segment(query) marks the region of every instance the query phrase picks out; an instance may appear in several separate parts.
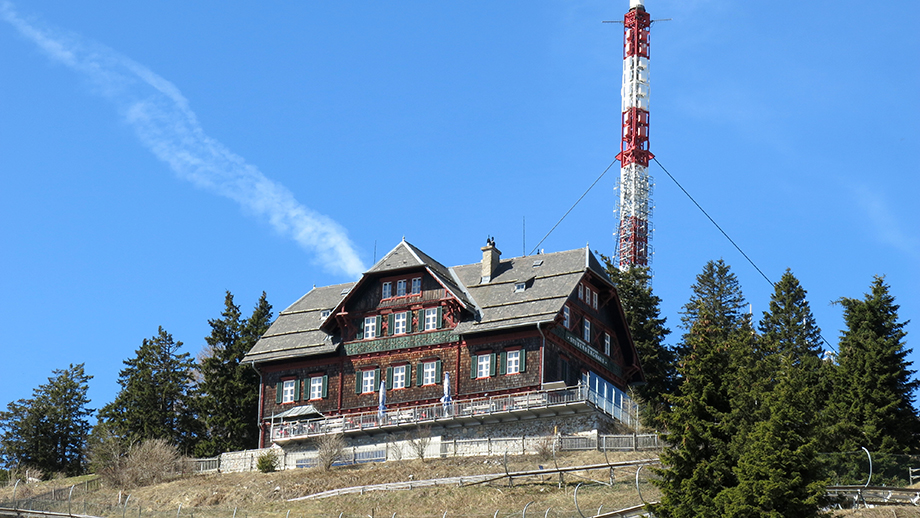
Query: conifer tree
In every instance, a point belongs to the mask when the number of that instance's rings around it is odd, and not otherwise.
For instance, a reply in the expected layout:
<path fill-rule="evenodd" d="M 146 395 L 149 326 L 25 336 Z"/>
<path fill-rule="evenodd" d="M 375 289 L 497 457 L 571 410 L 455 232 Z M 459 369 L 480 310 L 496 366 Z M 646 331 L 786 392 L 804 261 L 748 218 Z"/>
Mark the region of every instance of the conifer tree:
<path fill-rule="evenodd" d="M 736 431 L 732 425 L 732 408 L 731 387 L 738 381 L 732 374 L 739 347 L 735 341 L 739 335 L 727 338 L 708 313 L 708 308 L 704 307 L 697 313 L 696 318 L 684 339 L 686 354 L 678 369 L 683 380 L 677 394 L 669 397 L 671 408 L 661 419 L 669 431 L 668 440 L 672 447 L 661 452 L 662 467 L 658 472 L 660 477 L 657 482 L 662 494 L 660 503 L 654 510 L 657 517 L 672 518 L 721 517 L 716 499 L 723 490 L 736 484 L 736 477 L 733 471 L 735 464 L 731 443 Z"/>
<path fill-rule="evenodd" d="M 712 327 L 726 337 L 743 327 L 750 326 L 750 317 L 744 310 L 747 305 L 737 278 L 724 261 L 720 259 L 716 261 L 708 261 L 702 272 L 697 275 L 695 284 L 691 286 L 692 292 L 691 299 L 683 306 L 681 322 L 683 328 L 689 330 L 702 314 L 707 314 Z M 676 348 L 680 360 L 685 354 L 685 345 L 681 344 Z M 686 334 L 684 340 L 688 339 Z"/>
<path fill-rule="evenodd" d="M 637 350 L 647 383 L 636 390 L 642 404 L 642 422 L 647 426 L 655 426 L 657 417 L 667 409 L 666 395 L 676 393 L 676 357 L 673 350 L 663 343 L 670 331 L 666 326 L 666 319 L 660 316 L 660 298 L 653 294 L 649 269 L 645 267 L 634 267 L 622 272 L 606 257 L 602 255 L 608 273 L 615 286 L 625 313 L 628 327 Z"/>
<path fill-rule="evenodd" d="M 777 380 L 772 373 L 781 371 L 780 358 L 788 359 L 790 374 L 803 382 L 804 393 L 800 396 L 807 404 L 802 408 L 802 412 L 819 420 L 827 418 L 826 402 L 831 388 L 831 378 L 833 374 L 833 365 L 822 360 L 821 332 L 815 320 L 806 297 L 807 292 L 802 288 L 797 278 L 788 269 L 776 285 L 768 307 L 759 324 L 760 338 L 758 342 L 760 351 L 763 356 L 763 376 L 768 385 L 765 389 L 770 391 Z M 813 431 L 817 434 L 823 433 L 824 425 L 816 423 Z"/>
<path fill-rule="evenodd" d="M 33 390 L 33 398 L 10 403 L 5 412 L 0 412 L 0 444 L 4 461 L 7 467 L 27 467 L 40 469 L 47 475 L 62 473 L 73 476 L 81 474 L 85 467 L 85 448 L 90 426 L 87 418 L 95 411 L 86 407 L 90 402 L 87 397 L 88 383 L 92 376 L 85 373 L 83 364 L 71 365 L 66 369 L 54 370 L 46 383 Z"/>
<path fill-rule="evenodd" d="M 724 489 L 715 499 L 720 516 L 751 518 L 755 517 L 774 518 L 819 516 L 824 497 L 826 483 L 822 479 L 818 456 L 818 422 L 812 411 L 813 390 L 808 380 L 798 375 L 793 353 L 783 352 L 764 359 L 778 369 L 772 373 L 775 383 L 769 391 L 760 395 L 765 401 L 764 418 L 751 424 L 749 431 L 737 431 L 733 438 L 734 473 L 738 484 Z"/>
<path fill-rule="evenodd" d="M 259 376 L 251 366 L 240 361 L 271 324 L 272 311 L 263 292 L 251 316 L 243 321 L 238 305 L 234 304 L 232 293 L 228 291 L 225 298 L 225 307 L 220 319 L 209 320 L 213 332 L 206 339 L 208 350 L 200 362 L 200 370 L 202 375 L 200 407 L 205 426 L 207 438 L 199 443 L 195 453 L 204 456 L 211 456 L 226 452 L 253 448 L 257 447 L 259 432 L 258 416 Z"/>
<path fill-rule="evenodd" d="M 143 341 L 134 358 L 124 361 L 126 368 L 120 371 L 118 381 L 121 389 L 113 402 L 105 406 L 100 412 L 100 420 L 105 422 L 109 431 L 129 443 L 149 439 L 164 439 L 182 451 L 190 453 L 198 436 L 199 424 L 195 414 L 194 401 L 196 394 L 194 364 L 189 353 L 179 353 L 183 343 L 175 341 L 171 335 L 160 326 L 157 335 Z"/>
<path fill-rule="evenodd" d="M 920 384 L 912 378 L 911 362 L 905 358 L 911 351 L 904 342 L 906 322 L 899 322 L 897 305 L 882 277 L 876 276 L 863 299 L 842 298 L 838 301 L 844 308 L 845 329 L 839 343 L 838 365 L 830 406 L 836 424 L 832 430 L 831 446 L 838 451 L 852 451 L 864 447 L 874 452 L 893 453 L 917 453 L 920 430 L 913 394 Z"/>

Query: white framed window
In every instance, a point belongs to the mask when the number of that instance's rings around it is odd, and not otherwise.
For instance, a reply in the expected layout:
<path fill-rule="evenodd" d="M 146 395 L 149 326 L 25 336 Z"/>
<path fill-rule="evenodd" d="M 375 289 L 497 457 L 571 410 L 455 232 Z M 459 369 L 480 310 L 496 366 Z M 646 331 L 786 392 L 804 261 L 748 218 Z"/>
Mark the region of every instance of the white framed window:
<path fill-rule="evenodd" d="M 438 308 L 426 308 L 425 311 L 425 321 L 424 328 L 427 332 L 427 330 L 432 330 L 437 329 L 437 320 Z"/>
<path fill-rule="evenodd" d="M 485 378 L 490 376 L 491 366 L 491 354 L 481 354 L 477 356 L 477 378 Z"/>
<path fill-rule="evenodd" d="M 368 393 L 375 392 L 377 389 L 376 385 L 377 385 L 376 381 L 375 370 L 366 370 L 362 372 L 362 393 Z"/>
<path fill-rule="evenodd" d="M 584 300 L 583 287 L 580 283 L 578 286 L 578 296 L 579 300 Z"/>
<path fill-rule="evenodd" d="M 397 289 L 396 296 L 405 296 L 406 294 L 406 287 L 407 283 L 405 279 L 401 280 L 397 280 Z"/>
<path fill-rule="evenodd" d="M 310 399 L 322 399 L 323 395 L 323 376 L 314 376 L 310 378 Z"/>
<path fill-rule="evenodd" d="M 394 319 L 394 327 L 393 334 L 402 334 L 406 333 L 407 325 L 407 312 L 402 312 L 400 313 L 396 313 Z"/>
<path fill-rule="evenodd" d="M 393 389 L 401 389 L 406 387 L 406 379 L 407 365 L 400 365 L 392 368 L 392 375 L 393 375 L 391 383 Z"/>
<path fill-rule="evenodd" d="M 331 310 L 322 310 L 321 313 L 321 319 L 324 320 L 331 314 Z"/>
<path fill-rule="evenodd" d="M 585 299 L 586 304 L 590 305 L 592 292 L 591 288 L 586 286 L 585 289 Z"/>
<path fill-rule="evenodd" d="M 593 307 L 596 311 L 598 308 L 598 292 L 594 291 L 592 296 L 593 300 Z"/>
<path fill-rule="evenodd" d="M 566 329 L 570 328 L 570 311 L 568 307 L 569 306 L 564 306 L 563 309 L 563 325 Z"/>
<path fill-rule="evenodd" d="M 507 351 L 506 356 L 506 374 L 516 374 L 520 372 L 520 360 L 521 350 L 516 350 L 514 351 Z"/>
<path fill-rule="evenodd" d="M 609 334 L 605 333 L 604 345 L 604 349 L 605 355 L 610 356 L 611 348 L 611 338 Z"/>
<path fill-rule="evenodd" d="M 422 281 L 421 277 L 417 277 L 412 279 L 411 292 L 413 295 L 422 293 L 421 292 L 421 281 Z"/>
<path fill-rule="evenodd" d="M 376 316 L 370 316 L 365 318 L 364 325 L 364 339 L 369 339 L 377 337 L 376 322 Z"/>
<path fill-rule="evenodd" d="M 382 284 L 382 288 L 381 297 L 384 299 L 392 297 L 392 283 L 390 282 L 385 282 Z"/>
<path fill-rule="evenodd" d="M 590 343 L 591 339 L 591 322 L 586 317 L 584 321 L 583 332 L 583 338 L 585 341 Z"/>
<path fill-rule="evenodd" d="M 524 282 L 519 282 L 515 284 L 515 293 L 524 292 L 526 288 L 526 283 Z"/>
<path fill-rule="evenodd" d="M 432 361 L 423 363 L 423 375 L 422 379 L 424 385 L 428 385 L 437 383 L 437 362 Z"/>
<path fill-rule="evenodd" d="M 294 402 L 295 398 L 295 385 L 298 380 L 287 380 L 283 382 L 282 403 L 289 403 Z"/>

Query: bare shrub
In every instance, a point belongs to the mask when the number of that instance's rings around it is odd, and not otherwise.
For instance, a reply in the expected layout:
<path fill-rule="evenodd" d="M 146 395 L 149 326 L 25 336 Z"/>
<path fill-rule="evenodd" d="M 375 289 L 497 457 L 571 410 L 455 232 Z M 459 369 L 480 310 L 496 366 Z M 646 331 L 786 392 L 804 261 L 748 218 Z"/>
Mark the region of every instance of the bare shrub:
<path fill-rule="evenodd" d="M 431 431 L 430 426 L 424 425 L 426 426 L 419 426 L 410 432 L 408 439 L 412 451 L 418 459 L 424 461 L 427 449 L 431 441 Z"/>
<path fill-rule="evenodd" d="M 546 436 L 539 439 L 535 442 L 535 450 L 539 459 L 545 461 L 550 459 L 553 457 L 555 450 L 555 436 Z"/>
<path fill-rule="evenodd" d="M 320 437 L 317 441 L 317 460 L 318 464 L 324 471 L 328 471 L 334 463 L 342 458 L 346 445 L 345 441 L 342 434 L 327 434 Z"/>
<path fill-rule="evenodd" d="M 398 442 L 390 440 L 387 444 L 387 459 L 399 461 L 403 459 L 403 448 Z"/>
<path fill-rule="evenodd" d="M 176 478 L 182 473 L 184 463 L 176 447 L 170 444 L 165 439 L 150 439 L 131 446 L 125 454 L 109 459 L 109 464 L 96 471 L 106 484 L 115 487 L 138 487 L 160 483 Z"/>

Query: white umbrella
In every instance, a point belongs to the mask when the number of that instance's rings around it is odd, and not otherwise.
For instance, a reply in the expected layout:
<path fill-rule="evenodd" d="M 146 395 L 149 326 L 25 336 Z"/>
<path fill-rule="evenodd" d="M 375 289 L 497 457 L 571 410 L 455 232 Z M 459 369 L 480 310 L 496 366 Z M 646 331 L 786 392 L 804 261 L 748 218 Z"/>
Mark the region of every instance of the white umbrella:
<path fill-rule="evenodd" d="M 379 396 L 378 417 L 382 421 L 385 416 L 386 410 L 386 389 L 385 382 L 381 381 L 379 392 Z"/>
<path fill-rule="evenodd" d="M 445 377 L 443 385 L 444 387 L 444 393 L 440 401 L 444 404 L 445 414 L 450 412 L 451 399 L 450 392 L 450 380 L 449 373 L 445 373 Z"/>

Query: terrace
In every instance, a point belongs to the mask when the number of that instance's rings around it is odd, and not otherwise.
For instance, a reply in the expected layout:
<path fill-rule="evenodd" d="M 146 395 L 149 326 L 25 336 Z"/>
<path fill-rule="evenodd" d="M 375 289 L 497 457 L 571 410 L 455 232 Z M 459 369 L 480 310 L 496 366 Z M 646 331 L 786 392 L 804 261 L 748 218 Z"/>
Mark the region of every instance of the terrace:
<path fill-rule="evenodd" d="M 491 423 L 595 412 L 600 411 L 630 426 L 634 423 L 633 411 L 603 398 L 583 385 L 573 387 L 555 388 L 521 393 L 461 400 L 451 402 L 396 408 L 383 412 L 375 411 L 309 419 L 286 420 L 287 417 L 300 417 L 290 414 L 273 416 L 269 440 L 279 443 L 337 433 L 349 435 L 385 433 L 413 428 L 425 424 L 449 427 Z"/>

